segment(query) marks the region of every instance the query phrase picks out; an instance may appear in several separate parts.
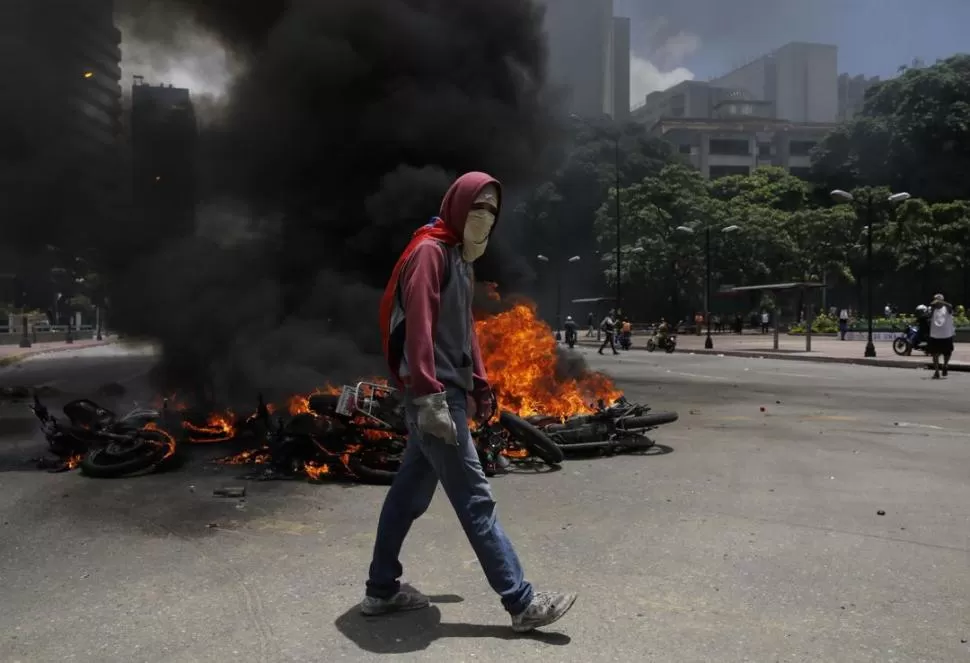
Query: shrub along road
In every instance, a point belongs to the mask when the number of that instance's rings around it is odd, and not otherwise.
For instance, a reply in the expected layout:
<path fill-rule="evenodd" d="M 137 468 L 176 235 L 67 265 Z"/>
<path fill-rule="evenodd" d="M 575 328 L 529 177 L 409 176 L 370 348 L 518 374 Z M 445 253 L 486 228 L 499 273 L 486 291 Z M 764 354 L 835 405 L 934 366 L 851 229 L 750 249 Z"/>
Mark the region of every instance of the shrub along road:
<path fill-rule="evenodd" d="M 970 495 L 965 469 L 970 463 L 970 415 L 964 408 L 967 375 L 934 382 L 919 371 L 639 352 L 601 358 L 586 350 L 593 363 L 613 373 L 630 397 L 681 412 L 681 419 L 655 435 L 671 454 L 569 461 L 559 473 L 502 476 L 493 481 L 502 519 L 537 586 L 578 590 L 581 597 L 568 617 L 541 636 L 514 637 L 445 499 L 439 494 L 404 548 L 407 579 L 439 600 L 432 609 L 370 623 L 355 615 L 384 488 L 296 482 L 248 483 L 245 501 L 212 497 L 213 488 L 240 483 L 233 468 L 215 472 L 194 463 L 172 474 L 113 481 L 40 473 L 11 463 L 11 438 L 0 439 L 0 562 L 1 574 L 0 661 L 161 662 L 188 660 L 221 663 L 383 660 L 388 652 L 410 661 L 593 661 L 964 660 L 969 654 L 970 577 L 966 573 Z M 37 448 L 38 441 L 17 443 L 19 459 Z"/>

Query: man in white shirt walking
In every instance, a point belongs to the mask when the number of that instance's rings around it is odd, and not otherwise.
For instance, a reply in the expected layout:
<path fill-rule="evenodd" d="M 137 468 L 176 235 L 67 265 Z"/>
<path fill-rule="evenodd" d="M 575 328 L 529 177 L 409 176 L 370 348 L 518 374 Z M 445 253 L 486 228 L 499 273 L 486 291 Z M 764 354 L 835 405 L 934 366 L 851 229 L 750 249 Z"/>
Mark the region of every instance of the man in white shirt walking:
<path fill-rule="evenodd" d="M 948 366 L 954 347 L 955 327 L 953 317 L 953 306 L 945 300 L 943 294 L 935 294 L 930 305 L 930 327 L 928 349 L 933 358 L 934 368 L 933 379 L 941 379 L 941 368 L 939 362 L 940 355 L 943 356 L 942 376 L 946 378 L 948 371 Z"/>

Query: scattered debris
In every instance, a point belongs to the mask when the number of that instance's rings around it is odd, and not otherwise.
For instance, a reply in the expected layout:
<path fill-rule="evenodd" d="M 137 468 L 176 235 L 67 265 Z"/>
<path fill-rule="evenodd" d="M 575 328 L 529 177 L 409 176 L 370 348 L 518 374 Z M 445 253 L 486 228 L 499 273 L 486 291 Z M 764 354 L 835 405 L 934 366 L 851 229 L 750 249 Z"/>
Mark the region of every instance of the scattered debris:
<path fill-rule="evenodd" d="M 760 409 L 761 412 L 766 412 L 766 408 L 763 406 L 761 406 Z"/>
<path fill-rule="evenodd" d="M 887 513 L 883 510 L 878 510 L 877 513 L 878 516 L 885 516 L 886 514 Z"/>
<path fill-rule="evenodd" d="M 243 485 L 236 487 L 224 487 L 218 488 L 213 491 L 213 495 L 215 496 L 231 498 L 241 498 L 245 497 L 246 489 Z"/>
<path fill-rule="evenodd" d="M 218 523 L 212 522 L 211 522 L 206 525 L 206 528 L 210 529 L 219 527 Z"/>

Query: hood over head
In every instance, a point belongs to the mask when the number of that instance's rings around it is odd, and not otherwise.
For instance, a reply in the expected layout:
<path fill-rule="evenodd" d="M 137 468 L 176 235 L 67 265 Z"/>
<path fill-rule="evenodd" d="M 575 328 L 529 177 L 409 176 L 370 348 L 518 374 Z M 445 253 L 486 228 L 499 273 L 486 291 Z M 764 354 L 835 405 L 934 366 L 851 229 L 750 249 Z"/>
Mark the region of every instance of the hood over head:
<path fill-rule="evenodd" d="M 459 177 L 450 187 L 443 198 L 439 214 L 448 228 L 459 237 L 463 236 L 467 217 L 482 190 L 490 184 L 497 190 L 499 199 L 496 206 L 500 211 L 501 207 L 501 184 L 494 178 L 486 173 L 480 172 L 469 172 Z M 496 215 L 496 226 L 498 221 L 498 215 Z"/>

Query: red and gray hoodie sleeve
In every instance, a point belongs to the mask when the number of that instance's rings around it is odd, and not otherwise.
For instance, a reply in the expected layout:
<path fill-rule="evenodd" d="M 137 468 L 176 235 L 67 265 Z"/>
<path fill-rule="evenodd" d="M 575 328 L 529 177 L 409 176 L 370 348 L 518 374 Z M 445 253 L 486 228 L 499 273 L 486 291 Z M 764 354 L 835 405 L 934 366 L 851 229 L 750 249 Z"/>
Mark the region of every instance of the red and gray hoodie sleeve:
<path fill-rule="evenodd" d="M 436 241 L 425 241 L 416 247 L 402 273 L 400 284 L 405 314 L 405 355 L 408 363 L 410 386 L 415 396 L 419 397 L 443 391 L 444 385 L 437 380 L 433 340 L 439 312 L 441 287 L 446 264 L 446 257 L 443 247 Z"/>

